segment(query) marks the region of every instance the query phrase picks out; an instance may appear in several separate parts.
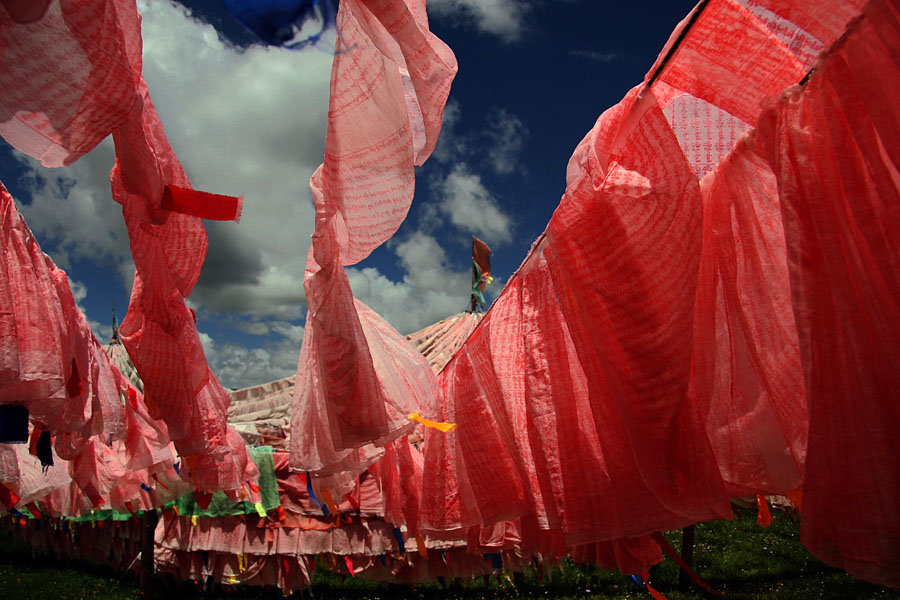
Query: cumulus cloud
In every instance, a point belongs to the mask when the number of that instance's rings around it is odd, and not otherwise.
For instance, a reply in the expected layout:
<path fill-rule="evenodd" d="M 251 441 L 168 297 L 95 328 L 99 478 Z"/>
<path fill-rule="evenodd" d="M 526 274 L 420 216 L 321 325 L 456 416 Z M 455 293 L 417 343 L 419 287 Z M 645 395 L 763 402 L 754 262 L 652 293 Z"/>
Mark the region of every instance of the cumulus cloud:
<path fill-rule="evenodd" d="M 322 159 L 327 113 L 331 55 L 317 51 L 298 52 L 260 46 L 238 49 L 221 40 L 212 27 L 187 17 L 184 8 L 167 2 L 138 2 L 143 16 L 144 76 L 171 143 L 196 188 L 245 197 L 242 223 L 206 223 L 211 247 L 194 295 L 195 299 L 212 310 L 289 319 L 299 318 L 304 301 L 302 278 L 306 252 L 313 227 L 313 208 L 307 180 Z"/>
<path fill-rule="evenodd" d="M 232 325 L 238 330 L 251 335 L 260 336 L 267 335 L 272 331 L 266 322 L 260 321 L 249 321 L 239 320 Z"/>
<path fill-rule="evenodd" d="M 438 200 L 431 211 L 432 220 L 436 215 L 447 220 L 455 227 L 464 233 L 476 235 L 492 245 L 498 245 L 512 240 L 512 219 L 501 209 L 497 200 L 485 186 L 480 176 L 471 172 L 465 164 L 457 164 L 447 176 L 438 180 L 434 185 L 433 193 Z"/>
<path fill-rule="evenodd" d="M 236 389 L 251 386 L 292 375 L 296 370 L 305 327 L 297 323 L 270 318 L 260 319 L 232 314 L 215 314 L 201 307 L 197 312 L 199 333 L 208 364 L 225 387 Z M 189 300 L 188 305 L 195 305 Z"/>
<path fill-rule="evenodd" d="M 497 174 L 510 174 L 518 167 L 518 158 L 528 136 L 527 128 L 521 119 L 509 113 L 504 109 L 494 109 L 488 116 L 489 127 L 487 133 L 491 143 L 489 154 L 490 163 Z"/>
<path fill-rule="evenodd" d="M 430 0 L 427 5 L 429 13 L 441 18 L 450 18 L 464 25 L 473 26 L 478 30 L 484 33 L 495 35 L 507 42 L 512 42 L 520 39 L 526 28 L 526 18 L 530 10 L 530 3 L 522 0 Z"/>
<path fill-rule="evenodd" d="M 519 156 L 528 138 L 528 130 L 523 121 L 503 108 L 494 108 L 484 116 L 484 125 L 474 133 L 461 133 L 458 126 L 462 121 L 462 108 L 459 102 L 451 99 L 445 110 L 440 139 L 432 158 L 440 167 L 430 171 L 431 204 L 422 208 L 419 224 L 425 232 L 433 232 L 451 225 L 462 234 L 461 239 L 468 241 L 468 235 L 474 234 L 495 245 L 511 241 L 513 223 L 494 195 L 484 183 L 480 174 L 473 172 L 470 163 L 476 163 L 495 174 L 509 174 L 519 169 Z"/>
<path fill-rule="evenodd" d="M 435 148 L 429 160 L 441 163 L 456 162 L 470 153 L 468 140 L 457 131 L 458 125 L 462 119 L 461 103 L 451 98 L 445 106 L 443 114 L 441 131 Z"/>
<path fill-rule="evenodd" d="M 63 269 L 68 269 L 73 260 L 90 260 L 112 269 L 126 288 L 130 288 L 134 267 L 130 253 L 128 237 L 119 205 L 112 201 L 109 188 L 109 173 L 114 161 L 113 141 L 109 137 L 92 152 L 70 166 L 51 170 L 43 168 L 39 162 L 14 151 L 14 155 L 26 168 L 27 175 L 21 179 L 22 187 L 31 198 L 30 203 L 18 205 L 29 226 L 38 238 L 49 242 L 44 250 L 51 252 L 55 263 Z"/>
<path fill-rule="evenodd" d="M 459 126 L 463 119 L 461 104 L 452 98 L 448 102 L 444 112 L 441 132 L 432 159 L 436 162 L 444 164 L 464 163 L 471 159 L 486 163 L 496 174 L 508 174 L 514 172 L 518 166 L 519 155 L 524 147 L 529 135 L 529 131 L 523 120 L 501 107 L 494 107 L 485 114 L 482 126 L 475 130 L 479 133 L 462 133 Z"/>
<path fill-rule="evenodd" d="M 269 322 L 269 326 L 272 332 L 285 338 L 296 345 L 298 349 L 302 340 L 304 332 L 304 327 L 289 322 L 273 320 Z"/>
<path fill-rule="evenodd" d="M 283 339 L 269 342 L 260 347 L 249 347 L 244 344 L 237 344 L 215 340 L 212 336 L 204 332 L 200 332 L 200 337 L 208 363 L 222 384 L 227 388 L 237 389 L 289 376 L 296 372 L 299 355 L 299 345 L 288 339 Z"/>
<path fill-rule="evenodd" d="M 256 336 L 262 336 L 277 335 L 286 338 L 299 346 L 303 336 L 304 328 L 291 322 L 273 319 L 265 320 L 250 320 L 239 318 L 227 320 L 227 323 L 236 329 L 245 333 Z"/>
<path fill-rule="evenodd" d="M 445 317 L 465 310 L 468 306 L 471 287 L 471 273 L 469 268 L 457 271 L 450 266 L 444 250 L 433 236 L 418 231 L 392 247 L 406 273 L 402 281 L 396 282 L 389 279 L 374 268 L 347 268 L 348 276 L 354 295 L 376 311 L 401 333 L 408 334 Z"/>
<path fill-rule="evenodd" d="M 77 308 L 83 312 L 84 312 L 82 305 L 83 300 L 87 297 L 87 287 L 83 283 L 69 279 L 69 283 L 71 292 Z"/>

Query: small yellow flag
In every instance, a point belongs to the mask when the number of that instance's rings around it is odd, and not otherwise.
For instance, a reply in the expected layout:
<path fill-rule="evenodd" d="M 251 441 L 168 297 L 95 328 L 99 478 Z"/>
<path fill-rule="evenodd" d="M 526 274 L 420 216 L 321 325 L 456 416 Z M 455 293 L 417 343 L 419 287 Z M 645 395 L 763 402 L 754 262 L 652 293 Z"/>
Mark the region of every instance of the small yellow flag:
<path fill-rule="evenodd" d="M 426 427 L 436 429 L 444 433 L 448 433 L 458 426 L 454 423 L 444 423 L 426 419 L 420 416 L 420 412 L 418 411 L 409 415 L 407 419 L 420 423 Z"/>

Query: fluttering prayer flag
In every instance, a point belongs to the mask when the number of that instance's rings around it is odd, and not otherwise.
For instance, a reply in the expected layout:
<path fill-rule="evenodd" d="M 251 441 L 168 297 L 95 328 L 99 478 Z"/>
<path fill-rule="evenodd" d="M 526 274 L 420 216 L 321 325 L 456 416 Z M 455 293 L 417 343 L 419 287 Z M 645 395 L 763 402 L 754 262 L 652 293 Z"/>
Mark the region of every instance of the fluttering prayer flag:
<path fill-rule="evenodd" d="M 435 429 L 444 433 L 448 433 L 457 427 L 455 423 L 447 423 L 439 422 L 421 417 L 419 410 L 409 415 L 409 419 L 429 428 Z"/>
<path fill-rule="evenodd" d="M 239 222 L 242 211 L 243 198 L 210 193 L 172 184 L 167 184 L 164 189 L 162 200 L 162 208 L 168 210 L 208 220 L 231 221 Z"/>
<path fill-rule="evenodd" d="M 491 251 L 486 243 L 474 236 L 472 237 L 472 255 L 473 259 L 472 272 L 472 310 L 476 309 L 476 300 L 483 308 L 486 303 L 483 293 L 486 285 L 492 282 L 492 278 L 490 272 L 490 257 Z"/>

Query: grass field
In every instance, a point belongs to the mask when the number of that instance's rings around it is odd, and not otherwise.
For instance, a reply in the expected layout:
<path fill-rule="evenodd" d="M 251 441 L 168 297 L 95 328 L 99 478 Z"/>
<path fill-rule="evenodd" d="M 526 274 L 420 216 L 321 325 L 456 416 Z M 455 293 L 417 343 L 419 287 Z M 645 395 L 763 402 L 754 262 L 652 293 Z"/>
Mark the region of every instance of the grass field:
<path fill-rule="evenodd" d="M 756 525 L 754 511 L 746 511 L 742 521 L 704 523 L 696 526 L 694 553 L 695 571 L 727 599 L 741 600 L 778 598 L 783 599 L 900 599 L 900 592 L 859 581 L 814 559 L 799 542 L 797 528 L 786 516 L 776 513 L 773 525 L 764 529 Z M 398 598 L 439 600 L 550 599 L 601 598 L 618 599 L 650 599 L 650 594 L 620 574 L 561 561 L 561 570 L 552 567 L 552 580 L 545 578 L 543 584 L 530 572 L 517 576 L 514 584 L 504 579 L 502 584 L 492 577 L 487 585 L 480 579 L 443 589 L 437 584 L 421 584 L 416 590 L 350 578 L 342 579 L 324 569 L 319 570 L 311 588 L 304 593 L 305 598 L 326 599 L 341 598 L 379 600 Z M 117 600 L 139 598 L 136 577 L 84 565 L 63 565 L 43 559 L 33 559 L 29 550 L 16 545 L 9 537 L 0 537 L 0 599 L 34 599 L 68 600 L 94 598 Z M 280 597 L 279 591 L 254 588 L 229 589 L 218 586 L 209 593 L 188 585 L 176 587 L 159 579 L 155 598 L 204 598 L 271 599 Z M 713 597 L 695 588 L 686 594 L 678 591 L 678 567 L 667 560 L 650 571 L 652 585 L 670 600 L 704 599 Z M 671 532 L 667 536 L 677 550 L 680 543 L 680 532 Z"/>

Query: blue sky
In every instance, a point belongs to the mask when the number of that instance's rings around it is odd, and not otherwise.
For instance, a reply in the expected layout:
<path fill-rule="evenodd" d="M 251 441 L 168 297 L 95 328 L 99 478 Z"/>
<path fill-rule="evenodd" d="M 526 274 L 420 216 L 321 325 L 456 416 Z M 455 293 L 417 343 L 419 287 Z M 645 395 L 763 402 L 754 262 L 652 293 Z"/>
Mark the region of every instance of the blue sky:
<path fill-rule="evenodd" d="M 600 114 L 641 81 L 677 23 L 695 4 L 687 0 L 611 3 L 586 0 L 430 0 L 428 7 L 432 30 L 455 51 L 459 64 L 438 149 L 417 174 L 416 195 L 408 218 L 392 240 L 347 272 L 355 293 L 405 334 L 467 308 L 472 234 L 484 239 L 493 249 L 494 296 L 544 228 L 564 191 L 565 167 L 572 151 Z M 314 221 L 307 180 L 322 158 L 331 56 L 326 44 L 298 52 L 259 46 L 212 0 L 186 0 L 178 5 L 165 0 L 138 1 L 143 18 L 145 78 L 170 141 L 196 189 L 245 197 L 242 223 L 206 223 L 211 244 L 203 274 L 191 299 L 210 363 L 226 387 L 243 387 L 295 372 L 306 311 L 301 277 Z M 108 174 L 114 160 L 111 139 L 69 167 L 49 170 L 16 152 L 0 139 L 0 179 L 10 189 L 43 248 L 69 275 L 75 295 L 102 343 L 109 337 L 112 302 L 122 318 L 127 306 L 133 270 L 120 208 L 110 199 Z"/>

